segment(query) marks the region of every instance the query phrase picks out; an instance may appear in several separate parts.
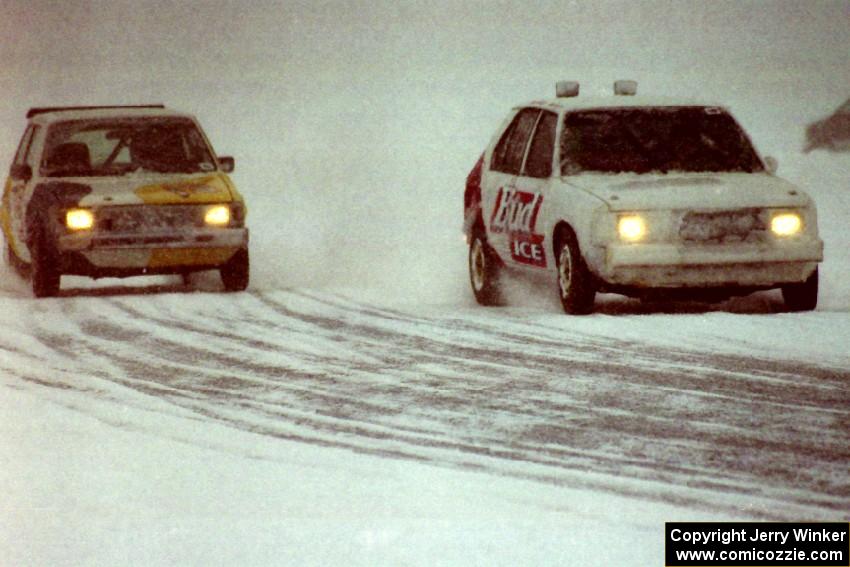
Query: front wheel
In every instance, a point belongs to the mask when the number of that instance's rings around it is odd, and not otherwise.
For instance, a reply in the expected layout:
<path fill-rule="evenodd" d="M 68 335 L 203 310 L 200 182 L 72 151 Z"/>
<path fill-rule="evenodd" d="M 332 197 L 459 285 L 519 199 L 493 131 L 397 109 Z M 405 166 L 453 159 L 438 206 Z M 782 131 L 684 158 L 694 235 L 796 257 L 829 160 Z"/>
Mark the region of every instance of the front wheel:
<path fill-rule="evenodd" d="M 565 232 L 559 240 L 557 252 L 557 264 L 559 295 L 564 311 L 569 314 L 578 315 L 588 314 L 592 312 L 595 299 L 596 287 L 592 275 L 587 268 L 578 246 L 575 236 L 569 232 Z"/>
<path fill-rule="evenodd" d="M 468 265 L 471 287 L 477 302 L 485 306 L 492 306 L 501 304 L 502 300 L 500 285 L 501 267 L 498 259 L 479 230 L 473 234 L 469 249 Z"/>
<path fill-rule="evenodd" d="M 814 310 L 817 305 L 819 281 L 818 269 L 816 267 L 813 272 L 804 282 L 784 285 L 781 289 L 784 301 L 788 310 L 793 312 L 808 311 Z"/>
<path fill-rule="evenodd" d="M 58 261 L 52 247 L 43 231 L 39 231 L 33 239 L 31 251 L 32 258 L 31 267 L 31 285 L 34 296 L 39 298 L 55 296 L 59 292 L 61 280 L 61 271 L 58 266 Z"/>
<path fill-rule="evenodd" d="M 242 248 L 226 263 L 220 269 L 220 274 L 225 290 L 231 292 L 242 291 L 247 288 L 249 281 L 250 269 L 249 254 L 247 248 Z"/>

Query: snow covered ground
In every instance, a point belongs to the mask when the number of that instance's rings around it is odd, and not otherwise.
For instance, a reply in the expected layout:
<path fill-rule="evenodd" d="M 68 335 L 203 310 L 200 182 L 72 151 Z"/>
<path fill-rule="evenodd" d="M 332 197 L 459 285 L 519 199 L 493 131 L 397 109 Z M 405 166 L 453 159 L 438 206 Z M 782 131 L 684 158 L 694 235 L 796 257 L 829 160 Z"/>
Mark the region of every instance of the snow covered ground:
<path fill-rule="evenodd" d="M 1 530 L 4 565 L 404 565 L 461 564 L 465 565 L 593 563 L 598 554 L 599 532 L 606 533 L 606 557 L 623 562 L 655 563 L 661 552 L 657 526 L 645 519 L 649 514 L 660 521 L 675 517 L 676 508 L 606 494 L 603 508 L 593 491 L 564 487 L 555 489 L 537 482 L 430 466 L 411 461 L 371 457 L 243 432 L 165 407 L 97 407 L 101 404 L 63 391 L 45 396 L 4 386 L 0 393 L 4 414 L 0 480 L 4 488 Z"/>
<path fill-rule="evenodd" d="M 776 315 L 707 314 L 634 316 L 618 313 L 575 321 L 544 309 L 483 310 L 459 305 L 397 308 L 317 291 L 255 291 L 228 298 L 173 289 L 152 297 L 133 289 L 101 290 L 106 295 L 81 293 L 44 301 L 6 295 L 0 337 L 3 410 L 0 479 L 6 490 L 0 522 L 8 564 L 346 564 L 594 564 L 598 559 L 636 566 L 660 562 L 663 521 L 738 519 L 768 520 L 835 519 L 848 508 L 847 382 L 850 372 L 847 350 L 815 348 L 809 357 L 774 337 L 789 324 L 808 337 L 846 325 L 846 314 Z"/>
<path fill-rule="evenodd" d="M 537 7 L 488 3 L 281 4 L 78 2 L 60 9 L 48 3 L 10 2 L 1 25 L 1 63 L 0 159 L 9 162 L 30 105 L 161 101 L 198 115 L 220 154 L 237 156 L 236 182 L 248 199 L 253 252 L 252 287 L 246 294 L 220 295 L 215 278 L 201 278 L 189 289 L 168 278 L 98 281 L 65 277 L 61 298 L 35 301 L 15 274 L 0 270 L 0 565 L 661 565 L 665 520 L 847 520 L 850 507 L 850 230 L 850 153 L 802 152 L 804 127 L 847 99 L 850 4 L 836 3 L 547 3 Z M 770 291 L 716 305 L 646 304 L 612 295 L 601 298 L 599 313 L 582 319 L 563 316 L 550 289 L 515 290 L 511 307 L 484 310 L 473 303 L 466 279 L 466 248 L 460 236 L 463 179 L 512 104 L 550 95 L 555 79 L 579 78 L 585 93 L 600 93 L 625 76 L 637 79 L 645 93 L 704 97 L 731 106 L 763 153 L 779 157 L 781 174 L 813 195 L 826 245 L 817 312 L 782 314 L 779 295 Z"/>

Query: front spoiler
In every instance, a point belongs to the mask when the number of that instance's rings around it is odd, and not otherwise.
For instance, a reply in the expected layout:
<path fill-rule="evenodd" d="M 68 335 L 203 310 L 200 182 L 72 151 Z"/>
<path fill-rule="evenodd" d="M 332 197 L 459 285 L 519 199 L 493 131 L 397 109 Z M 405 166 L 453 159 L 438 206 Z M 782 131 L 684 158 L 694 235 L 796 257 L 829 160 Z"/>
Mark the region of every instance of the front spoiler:
<path fill-rule="evenodd" d="M 104 234 L 86 233 L 61 235 L 57 240 L 57 249 L 62 266 L 63 273 L 85 275 L 94 277 L 165 273 L 182 273 L 220 267 L 230 259 L 237 251 L 248 247 L 249 234 L 247 228 L 206 228 L 189 231 L 171 232 L 154 232 L 139 234 L 108 233 Z"/>
<path fill-rule="evenodd" d="M 188 231 L 133 233 L 102 233 L 84 232 L 60 235 L 57 241 L 57 247 L 60 252 L 78 252 L 98 250 L 172 248 L 220 247 L 224 246 L 245 247 L 248 242 L 248 228 L 201 228 Z"/>
<path fill-rule="evenodd" d="M 808 277 L 823 258 L 823 242 L 817 238 L 802 238 L 796 241 L 763 245 L 742 244 L 735 246 L 696 246 L 657 244 L 635 245 L 609 245 L 604 257 L 605 263 L 598 275 L 600 279 L 612 286 L 622 285 L 647 288 L 736 286 L 752 286 L 773 287 L 788 283 L 802 282 Z"/>

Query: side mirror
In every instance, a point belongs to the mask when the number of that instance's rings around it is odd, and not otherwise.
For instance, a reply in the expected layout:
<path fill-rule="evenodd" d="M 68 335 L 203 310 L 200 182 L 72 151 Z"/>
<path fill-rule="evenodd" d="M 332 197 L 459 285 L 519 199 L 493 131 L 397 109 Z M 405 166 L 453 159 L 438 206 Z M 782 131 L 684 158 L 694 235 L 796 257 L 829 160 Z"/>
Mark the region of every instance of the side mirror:
<path fill-rule="evenodd" d="M 218 160 L 221 170 L 226 173 L 232 173 L 235 168 L 235 158 L 228 156 L 223 156 L 218 158 Z"/>
<path fill-rule="evenodd" d="M 778 160 L 771 156 L 766 156 L 764 160 L 767 171 L 771 174 L 775 174 L 778 169 Z"/>
<path fill-rule="evenodd" d="M 31 166 L 24 164 L 16 164 L 11 166 L 10 171 L 10 176 L 12 179 L 27 182 L 31 179 L 33 174 Z"/>

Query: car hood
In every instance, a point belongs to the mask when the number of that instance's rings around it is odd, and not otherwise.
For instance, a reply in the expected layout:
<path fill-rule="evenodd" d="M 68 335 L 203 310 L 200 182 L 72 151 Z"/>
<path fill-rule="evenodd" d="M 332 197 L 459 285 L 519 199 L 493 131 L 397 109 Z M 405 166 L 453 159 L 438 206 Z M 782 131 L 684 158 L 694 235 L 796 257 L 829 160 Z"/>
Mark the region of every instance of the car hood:
<path fill-rule="evenodd" d="M 84 185 L 91 189 L 79 202 L 79 206 L 89 207 L 140 204 L 160 205 L 165 204 L 200 204 L 232 201 L 233 197 L 231 183 L 225 174 L 217 173 L 167 175 L 166 174 L 132 174 L 121 177 L 98 177 L 74 178 L 72 182 Z"/>
<path fill-rule="evenodd" d="M 775 176 L 765 173 L 750 174 L 744 173 L 690 173 L 672 174 L 625 174 L 611 175 L 589 174 L 565 177 L 564 181 L 568 184 L 582 189 L 604 201 L 612 211 L 624 211 L 666 209 L 690 209 L 713 210 L 739 208 L 774 207 L 804 207 L 810 203 L 809 197 L 794 185 Z"/>

